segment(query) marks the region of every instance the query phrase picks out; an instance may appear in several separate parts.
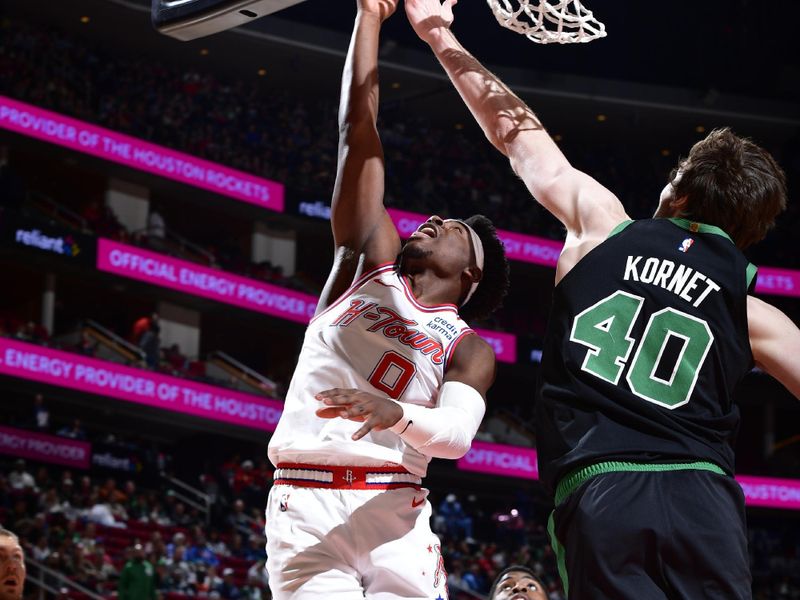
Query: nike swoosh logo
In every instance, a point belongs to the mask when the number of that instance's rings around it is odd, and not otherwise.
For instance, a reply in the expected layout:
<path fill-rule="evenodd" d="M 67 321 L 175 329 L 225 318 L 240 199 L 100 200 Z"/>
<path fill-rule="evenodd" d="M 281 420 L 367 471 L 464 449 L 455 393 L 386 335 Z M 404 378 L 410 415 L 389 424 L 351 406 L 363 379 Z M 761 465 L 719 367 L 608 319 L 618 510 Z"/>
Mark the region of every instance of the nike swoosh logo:
<path fill-rule="evenodd" d="M 418 502 L 416 498 L 412 498 L 412 508 L 415 508 L 425 503 L 425 499 L 424 497 L 419 500 Z"/>

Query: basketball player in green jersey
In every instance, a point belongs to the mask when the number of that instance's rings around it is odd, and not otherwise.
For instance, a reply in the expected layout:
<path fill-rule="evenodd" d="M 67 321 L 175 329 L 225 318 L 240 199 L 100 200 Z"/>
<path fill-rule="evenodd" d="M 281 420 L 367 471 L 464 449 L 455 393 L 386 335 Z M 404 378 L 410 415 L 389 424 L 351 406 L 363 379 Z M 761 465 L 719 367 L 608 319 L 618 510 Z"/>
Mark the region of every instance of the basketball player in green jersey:
<path fill-rule="evenodd" d="M 504 154 L 535 198 L 567 227 L 566 242 L 557 266 L 553 305 L 543 352 L 541 390 L 536 402 L 537 442 L 542 480 L 556 498 L 549 530 L 569 599 L 751 598 L 743 494 L 733 478 L 733 445 L 741 415 L 731 396 L 737 383 L 756 365 L 773 376 L 800 398 L 800 330 L 782 312 L 748 294 L 755 281 L 755 271 L 740 250 L 763 238 L 786 203 L 785 174 L 766 151 L 723 128 L 697 143 L 676 169 L 662 193 L 654 219 L 632 222 L 616 196 L 589 176 L 572 167 L 531 110 L 461 46 L 450 29 L 454 0 L 406 0 L 406 13 L 417 34 L 429 44 L 489 140 Z"/>

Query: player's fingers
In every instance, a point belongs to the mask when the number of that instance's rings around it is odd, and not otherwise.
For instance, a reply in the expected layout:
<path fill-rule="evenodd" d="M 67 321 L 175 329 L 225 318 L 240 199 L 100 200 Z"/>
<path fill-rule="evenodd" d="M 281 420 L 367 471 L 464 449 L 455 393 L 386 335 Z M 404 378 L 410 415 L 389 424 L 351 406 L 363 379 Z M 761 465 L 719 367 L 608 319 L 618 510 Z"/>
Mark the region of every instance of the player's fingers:
<path fill-rule="evenodd" d="M 348 405 L 346 409 L 339 408 L 339 414 L 342 418 L 351 419 L 355 419 L 359 417 L 364 417 L 368 415 L 369 411 L 364 404 L 354 404 Z"/>
<path fill-rule="evenodd" d="M 338 407 L 323 407 L 316 410 L 315 413 L 320 418 L 330 419 L 339 417 L 339 413 L 341 409 Z"/>
<path fill-rule="evenodd" d="M 364 425 L 360 428 L 352 435 L 352 440 L 356 441 L 364 437 L 368 433 L 372 430 L 375 425 L 373 418 L 370 418 L 365 421 Z"/>
<path fill-rule="evenodd" d="M 315 394 L 315 398 L 319 400 L 326 398 L 338 397 L 345 395 L 351 395 L 358 390 L 351 389 L 335 388 L 322 391 Z"/>

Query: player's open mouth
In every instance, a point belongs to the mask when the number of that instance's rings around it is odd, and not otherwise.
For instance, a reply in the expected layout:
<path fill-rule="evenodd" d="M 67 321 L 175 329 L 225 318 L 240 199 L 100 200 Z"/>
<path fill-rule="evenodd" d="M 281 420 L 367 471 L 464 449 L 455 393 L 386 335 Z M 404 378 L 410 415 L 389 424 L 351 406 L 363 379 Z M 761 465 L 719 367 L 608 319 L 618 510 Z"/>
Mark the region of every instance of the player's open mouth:
<path fill-rule="evenodd" d="M 438 231 L 435 226 L 429 223 L 425 223 L 419 227 L 415 233 L 421 233 L 426 235 L 432 238 L 436 238 L 438 235 Z"/>

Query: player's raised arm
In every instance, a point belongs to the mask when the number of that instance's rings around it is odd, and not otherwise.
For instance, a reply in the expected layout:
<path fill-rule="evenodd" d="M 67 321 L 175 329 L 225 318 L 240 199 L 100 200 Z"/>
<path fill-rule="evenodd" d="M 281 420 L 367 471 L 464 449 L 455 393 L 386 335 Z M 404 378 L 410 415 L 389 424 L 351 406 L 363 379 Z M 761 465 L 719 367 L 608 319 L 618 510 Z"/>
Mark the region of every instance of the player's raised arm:
<path fill-rule="evenodd" d="M 380 29 L 383 21 L 395 11 L 398 0 L 357 0 L 357 14 L 342 77 L 338 123 L 339 137 L 337 174 L 333 193 L 331 219 L 336 254 L 333 270 L 322 296 L 319 307 L 323 307 L 337 298 L 363 270 L 394 259 L 400 247 L 399 236 L 383 206 L 384 184 L 384 157 L 376 125 L 378 106 L 378 70 L 377 59 Z"/>
<path fill-rule="evenodd" d="M 456 0 L 405 0 L 406 12 L 413 27 L 421 39 L 429 44 L 461 96 L 489 140 L 499 151 L 508 157 L 515 172 L 521 177 L 536 200 L 561 221 L 572 236 L 604 238 L 618 223 L 628 218 L 619 200 L 608 190 L 588 175 L 572 167 L 545 129 L 535 113 L 494 75 L 462 47 L 450 29 L 453 18 L 452 8 Z"/>
<path fill-rule="evenodd" d="M 752 353 L 757 366 L 780 381 L 796 398 L 800 399 L 800 329 L 780 310 L 752 296 L 748 296 L 748 326 Z"/>

